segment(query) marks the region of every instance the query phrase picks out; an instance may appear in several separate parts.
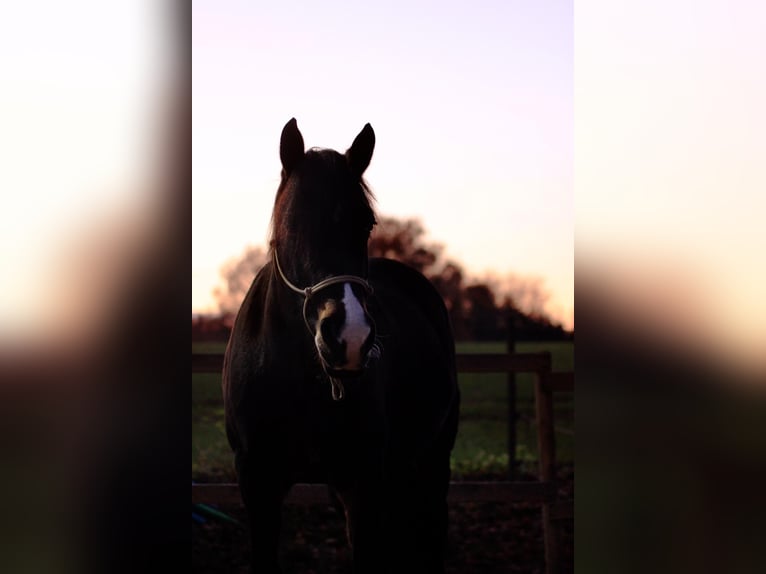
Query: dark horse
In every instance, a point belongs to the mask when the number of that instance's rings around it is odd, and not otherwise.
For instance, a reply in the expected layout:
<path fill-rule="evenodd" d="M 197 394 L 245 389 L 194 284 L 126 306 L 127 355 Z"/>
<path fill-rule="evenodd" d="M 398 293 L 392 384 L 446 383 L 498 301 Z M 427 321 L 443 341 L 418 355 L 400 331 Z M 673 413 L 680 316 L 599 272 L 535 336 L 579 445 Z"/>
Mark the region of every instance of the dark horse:
<path fill-rule="evenodd" d="M 412 268 L 391 260 L 368 258 L 367 243 L 375 221 L 370 192 L 361 178 L 371 159 L 376 137 L 368 123 L 345 154 L 325 149 L 306 150 L 294 118 L 283 128 L 280 146 L 282 173 L 273 211 L 270 260 L 257 274 L 238 314 L 226 352 L 223 379 L 227 437 L 234 452 L 240 490 L 250 521 L 252 571 L 278 572 L 278 545 L 282 502 L 292 485 L 299 482 L 328 483 L 344 505 L 355 572 L 441 572 L 447 533 L 447 494 L 450 476 L 450 456 L 457 430 L 459 402 L 453 339 L 445 304 L 430 282 Z"/>

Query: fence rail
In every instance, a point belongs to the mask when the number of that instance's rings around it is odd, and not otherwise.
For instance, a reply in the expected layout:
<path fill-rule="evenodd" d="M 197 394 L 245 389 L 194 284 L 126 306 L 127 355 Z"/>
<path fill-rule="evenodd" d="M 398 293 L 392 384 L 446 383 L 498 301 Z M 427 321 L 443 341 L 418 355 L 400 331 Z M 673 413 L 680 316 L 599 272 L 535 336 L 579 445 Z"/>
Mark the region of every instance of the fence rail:
<path fill-rule="evenodd" d="M 539 460 L 539 481 L 473 482 L 451 482 L 448 497 L 449 502 L 528 502 L 541 504 L 545 551 L 546 573 L 551 574 L 558 571 L 559 521 L 573 516 L 573 501 L 559 499 L 555 473 L 555 436 L 553 399 L 554 393 L 574 391 L 574 373 L 552 372 L 550 352 L 520 353 L 511 352 L 504 354 L 460 354 L 456 356 L 458 373 L 532 373 L 535 377 L 535 399 Z M 192 484 L 192 502 L 230 506 L 242 504 L 237 485 L 232 483 Z M 287 504 L 325 504 L 331 502 L 328 486 L 320 484 L 297 484 L 291 490 L 286 500 Z M 224 354 L 192 353 L 192 373 L 221 373 L 224 361 Z M 515 386 L 515 379 L 509 376 L 509 385 Z M 509 444 L 509 449 L 515 450 L 515 444 Z M 516 421 L 509 416 L 509 425 Z"/>
<path fill-rule="evenodd" d="M 551 356 L 549 352 L 536 352 L 532 353 L 494 354 L 456 354 L 457 371 L 471 373 L 509 373 L 536 372 L 540 373 L 549 372 L 551 368 Z M 223 367 L 224 355 L 219 353 L 192 353 L 192 373 L 213 373 L 220 372 Z"/>

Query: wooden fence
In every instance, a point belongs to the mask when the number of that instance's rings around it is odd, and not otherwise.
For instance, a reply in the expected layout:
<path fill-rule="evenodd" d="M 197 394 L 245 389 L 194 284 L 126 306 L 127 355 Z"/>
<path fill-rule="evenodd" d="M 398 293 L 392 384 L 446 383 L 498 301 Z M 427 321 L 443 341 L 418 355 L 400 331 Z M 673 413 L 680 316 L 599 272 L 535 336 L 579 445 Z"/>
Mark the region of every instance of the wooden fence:
<path fill-rule="evenodd" d="M 573 517 L 573 500 L 559 498 L 555 469 L 554 393 L 574 391 L 574 374 L 551 371 L 551 356 L 549 352 L 526 353 L 512 353 L 513 347 L 509 345 L 509 354 L 457 354 L 457 372 L 468 373 L 508 373 L 508 387 L 515 387 L 515 373 L 532 373 L 535 377 L 535 406 L 539 461 L 539 476 L 537 481 L 469 482 L 451 481 L 448 497 L 449 502 L 528 502 L 541 504 L 544 539 L 546 573 L 551 574 L 559 570 L 560 522 Z M 216 484 L 192 484 L 192 503 L 218 504 L 222 506 L 242 505 L 238 487 L 235 483 Z M 314 484 L 296 484 L 285 499 L 287 504 L 330 504 L 330 497 L 326 485 Z M 192 353 L 192 373 L 220 373 L 223 365 L 223 354 Z M 509 431 L 510 476 L 513 476 L 515 441 L 515 432 Z M 509 406 L 509 426 L 515 425 L 515 403 Z M 508 395 L 512 399 L 516 396 L 514 392 Z"/>

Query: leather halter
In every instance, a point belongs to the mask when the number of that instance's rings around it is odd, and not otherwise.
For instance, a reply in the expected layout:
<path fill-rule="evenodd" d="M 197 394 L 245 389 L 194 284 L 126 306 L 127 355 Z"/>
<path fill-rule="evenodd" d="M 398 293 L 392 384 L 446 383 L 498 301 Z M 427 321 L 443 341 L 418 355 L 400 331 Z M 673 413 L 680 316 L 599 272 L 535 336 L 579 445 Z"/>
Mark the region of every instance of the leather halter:
<path fill-rule="evenodd" d="M 373 289 L 367 280 L 357 276 L 351 275 L 340 275 L 327 278 L 319 282 L 312 286 L 301 289 L 288 280 L 280 265 L 277 253 L 276 247 L 274 247 L 274 257 L 275 267 L 281 279 L 288 288 L 304 297 L 304 301 L 302 313 L 305 325 L 312 336 L 313 334 L 308 317 L 308 306 L 313 295 L 322 290 L 333 285 L 343 283 L 355 283 L 363 287 L 368 295 L 373 293 Z M 345 394 L 344 386 L 341 380 L 335 377 L 329 376 L 332 389 L 332 398 L 336 401 L 341 400 Z"/>
<path fill-rule="evenodd" d="M 300 288 L 296 286 L 288 280 L 280 265 L 276 248 L 274 248 L 274 259 L 276 269 L 280 277 L 287 287 L 305 298 L 303 308 L 303 318 L 309 332 L 313 334 L 308 318 L 308 305 L 313 295 L 322 290 L 333 285 L 343 283 L 355 283 L 362 286 L 368 295 L 373 293 L 373 289 L 367 280 L 357 276 L 351 275 L 340 275 L 327 278 L 310 287 Z"/>

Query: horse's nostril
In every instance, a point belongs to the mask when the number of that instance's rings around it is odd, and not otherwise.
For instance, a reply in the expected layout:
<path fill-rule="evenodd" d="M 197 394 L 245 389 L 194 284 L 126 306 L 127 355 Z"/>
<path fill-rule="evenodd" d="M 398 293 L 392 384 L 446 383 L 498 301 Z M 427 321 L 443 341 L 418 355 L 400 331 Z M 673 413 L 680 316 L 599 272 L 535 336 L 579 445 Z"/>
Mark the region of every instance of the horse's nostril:
<path fill-rule="evenodd" d="M 333 320 L 333 316 L 329 316 L 322 319 L 319 324 L 319 329 L 320 337 L 328 344 L 337 341 L 339 336 L 339 328 L 337 324 L 337 321 Z"/>
<path fill-rule="evenodd" d="M 329 323 L 325 320 L 321 320 L 319 324 L 319 330 L 320 336 L 323 340 L 327 341 L 331 336 Z"/>
<path fill-rule="evenodd" d="M 338 366 L 344 362 L 345 350 L 343 343 L 339 340 L 341 327 L 337 314 L 330 314 L 321 318 L 317 326 L 316 344 L 322 360 L 327 364 L 333 366 Z"/>
<path fill-rule="evenodd" d="M 365 340 L 361 348 L 362 354 L 365 355 L 369 352 L 374 342 L 375 338 L 374 328 L 370 327 L 370 332 L 368 336 Z"/>

